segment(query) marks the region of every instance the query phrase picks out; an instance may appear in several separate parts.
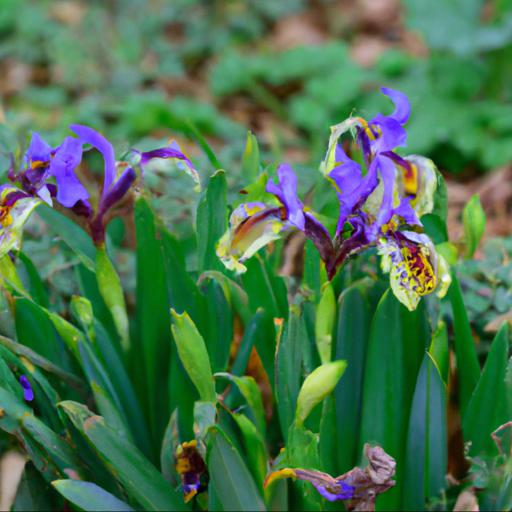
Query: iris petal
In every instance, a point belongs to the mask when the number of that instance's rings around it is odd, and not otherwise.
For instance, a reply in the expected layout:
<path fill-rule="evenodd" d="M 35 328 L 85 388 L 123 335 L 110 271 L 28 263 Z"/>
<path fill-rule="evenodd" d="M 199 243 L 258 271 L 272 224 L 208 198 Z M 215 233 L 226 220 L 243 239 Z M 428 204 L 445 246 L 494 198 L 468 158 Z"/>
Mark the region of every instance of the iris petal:
<path fill-rule="evenodd" d="M 72 124 L 70 128 L 79 138 L 82 143 L 89 144 L 98 150 L 102 154 L 104 161 L 104 182 L 103 186 L 102 197 L 106 195 L 110 189 L 115 179 L 116 173 L 116 166 L 114 149 L 111 143 L 102 135 L 98 132 L 87 126 Z"/>

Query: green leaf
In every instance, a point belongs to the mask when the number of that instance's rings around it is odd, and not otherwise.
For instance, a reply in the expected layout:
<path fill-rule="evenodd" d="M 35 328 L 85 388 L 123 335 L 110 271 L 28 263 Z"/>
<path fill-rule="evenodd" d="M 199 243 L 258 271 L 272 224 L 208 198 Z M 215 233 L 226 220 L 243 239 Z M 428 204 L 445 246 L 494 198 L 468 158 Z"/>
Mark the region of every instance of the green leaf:
<path fill-rule="evenodd" d="M 86 385 L 81 379 L 57 366 L 50 361 L 42 357 L 27 347 L 7 338 L 3 336 L 0 336 L 0 345 L 5 347 L 14 354 L 18 356 L 22 356 L 28 360 L 34 365 L 46 371 L 55 375 L 60 379 L 71 386 L 80 389 Z"/>
<path fill-rule="evenodd" d="M 33 300 L 44 307 L 49 307 L 49 301 L 46 288 L 36 267 L 29 257 L 21 251 L 18 251 L 18 258 L 23 264 L 28 277 L 28 289 Z"/>
<path fill-rule="evenodd" d="M 237 376 L 227 373 L 217 373 L 214 377 L 227 379 L 235 384 L 245 400 L 249 408 L 248 414 L 258 429 L 262 437 L 265 437 L 266 424 L 264 408 L 260 389 L 253 377 L 247 376 Z"/>
<path fill-rule="evenodd" d="M 296 409 L 296 402 L 299 392 L 302 373 L 302 357 L 303 343 L 307 343 L 307 335 L 303 318 L 300 308 L 292 306 L 288 322 L 284 330 L 278 333 L 276 352 L 275 369 L 275 383 L 277 407 L 282 433 L 286 437 L 290 426 L 294 420 Z"/>
<path fill-rule="evenodd" d="M 106 463 L 109 470 L 121 483 L 125 488 L 128 494 L 134 498 L 144 510 L 187 510 L 182 497 L 175 491 L 157 470 L 142 454 L 137 448 L 106 425 L 102 417 L 94 415 L 84 406 L 75 402 L 65 401 L 60 404 L 77 429 L 83 433 Z"/>
<path fill-rule="evenodd" d="M 299 424 L 303 423 L 316 405 L 326 398 L 334 389 L 342 375 L 346 367 L 346 361 L 333 361 L 335 362 L 326 363 L 320 366 L 307 376 L 301 388 L 297 399 L 296 420 Z"/>
<path fill-rule="evenodd" d="M 274 275 L 270 272 L 261 255 L 257 254 L 245 262 L 247 270 L 241 277 L 244 288 L 248 295 L 250 307 L 254 313 L 260 306 L 267 311 L 275 318 L 281 318 L 287 315 L 286 292 L 286 287 L 281 277 Z"/>
<path fill-rule="evenodd" d="M 379 443 L 397 462 L 397 485 L 379 497 L 379 506 L 385 509 L 399 508 L 403 470 L 403 461 L 407 425 L 417 374 L 426 346 L 417 312 L 409 312 L 396 299 L 388 289 L 380 300 L 372 321 L 365 368 L 361 423 L 359 441 L 360 450 L 367 441 Z"/>
<path fill-rule="evenodd" d="M 435 244 L 440 244 L 446 242 L 448 239 L 448 235 L 446 223 L 438 215 L 432 214 L 426 214 L 421 217 L 421 222 L 424 226 L 425 232 L 434 243 Z"/>
<path fill-rule="evenodd" d="M 28 461 L 26 465 L 16 493 L 16 497 L 12 507 L 12 512 L 35 511 L 62 510 L 64 505 L 63 500 L 52 488 L 49 483 L 45 481 L 42 475 L 36 468 L 32 461 Z"/>
<path fill-rule="evenodd" d="M 473 195 L 465 206 L 463 212 L 464 239 L 465 245 L 465 254 L 466 258 L 472 258 L 482 237 L 485 232 L 486 218 L 485 213 L 481 205 L 479 195 Z"/>
<path fill-rule="evenodd" d="M 263 437 L 251 420 L 242 414 L 234 413 L 233 416 L 242 434 L 245 453 L 248 465 L 252 475 L 260 490 L 262 490 L 265 477 L 268 471 L 268 456 Z"/>
<path fill-rule="evenodd" d="M 318 436 L 301 425 L 295 423 L 290 426 L 287 437 L 285 456 L 286 467 L 294 468 L 306 468 L 317 469 L 321 467 Z M 314 487 L 307 482 L 297 481 L 293 483 L 293 490 L 291 498 L 292 510 L 322 510 L 323 506 L 323 499 Z"/>
<path fill-rule="evenodd" d="M 256 137 L 249 131 L 247 135 L 247 140 L 242 159 L 241 172 L 242 179 L 244 183 L 250 183 L 258 177 L 260 166 L 260 159 L 258 143 Z"/>
<path fill-rule="evenodd" d="M 467 312 L 464 303 L 460 286 L 455 273 L 452 273 L 452 283 L 448 291 L 448 297 L 451 303 L 454 323 L 454 333 L 455 353 L 458 373 L 459 391 L 459 401 L 462 417 L 464 416 L 471 397 L 476 386 L 480 378 L 480 369 Z"/>
<path fill-rule="evenodd" d="M 159 444 L 167 419 L 161 412 L 161 403 L 169 403 L 167 386 L 161 386 L 162 380 L 168 374 L 170 350 L 169 341 L 170 320 L 165 268 L 162 253 L 160 235 L 154 214 L 147 200 L 143 196 L 135 200 L 135 220 L 137 244 L 136 259 L 136 335 L 133 348 L 132 371 L 141 397 L 148 397 L 140 404 L 146 407 L 146 417 L 148 417 L 155 447 Z"/>
<path fill-rule="evenodd" d="M 223 266 L 216 254 L 216 245 L 218 241 L 227 229 L 227 185 L 224 171 L 218 170 L 211 177 L 209 181 L 208 186 L 199 203 L 197 211 L 197 241 L 198 267 L 200 272 L 207 270 L 223 270 Z"/>
<path fill-rule="evenodd" d="M 331 360 L 332 348 L 332 337 L 336 312 L 336 300 L 333 288 L 330 282 L 324 285 L 320 301 L 318 304 L 316 312 L 315 333 L 316 344 L 322 363 L 326 363 Z"/>
<path fill-rule="evenodd" d="M 429 349 L 429 353 L 437 367 L 445 385 L 448 385 L 449 373 L 449 358 L 448 335 L 446 325 L 443 321 L 439 321 L 437 328 L 432 337 L 432 341 Z"/>
<path fill-rule="evenodd" d="M 67 500 L 74 504 L 80 509 L 86 511 L 99 511 L 126 512 L 134 510 L 133 508 L 113 495 L 92 482 L 88 482 L 73 480 L 57 480 L 52 482 L 53 487 Z"/>
<path fill-rule="evenodd" d="M 244 374 L 252 351 L 253 347 L 265 345 L 271 354 L 266 361 L 262 359 L 264 367 L 269 374 L 273 377 L 273 361 L 275 349 L 272 342 L 275 338 L 275 334 L 271 318 L 266 311 L 259 309 L 254 315 L 246 328 L 238 349 L 236 357 L 231 369 L 231 374 L 240 375 Z M 270 360 L 272 362 L 270 367 L 264 364 Z"/>
<path fill-rule="evenodd" d="M 224 371 L 227 367 L 230 355 L 230 351 L 233 338 L 233 314 L 229 303 L 226 298 L 224 289 L 216 280 L 209 280 L 203 284 L 206 312 L 201 320 L 207 325 L 203 331 L 207 349 L 214 371 Z"/>
<path fill-rule="evenodd" d="M 95 265 L 99 291 L 111 313 L 121 340 L 121 345 L 126 352 L 130 349 L 129 329 L 129 324 L 124 295 L 120 279 L 115 268 L 106 252 L 105 247 L 97 248 Z"/>
<path fill-rule="evenodd" d="M 95 267 L 96 249 L 90 237 L 82 228 L 72 221 L 56 210 L 46 206 L 39 207 L 37 213 L 46 223 L 49 229 L 57 235 L 67 245 L 73 250 L 80 260 L 89 270 L 94 271 Z"/>
<path fill-rule="evenodd" d="M 194 385 L 196 386 L 202 401 L 207 401 L 216 402 L 215 386 L 207 350 L 203 338 L 186 312 L 180 315 L 171 309 L 173 320 L 172 331 L 181 361 Z"/>
<path fill-rule="evenodd" d="M 54 326 L 43 309 L 32 301 L 24 298 L 18 298 L 15 303 L 15 314 L 16 336 L 18 341 L 31 349 L 45 358 L 60 366 L 67 366 L 69 363 L 63 350 L 62 341 L 57 337 Z"/>
<path fill-rule="evenodd" d="M 212 427 L 207 438 L 207 463 L 209 470 L 211 483 L 224 511 L 265 511 L 265 505 L 254 481 L 241 456 L 222 430 L 218 427 Z"/>
<path fill-rule="evenodd" d="M 412 405 L 407 438 L 407 445 L 405 458 L 404 489 L 402 508 L 406 510 L 423 510 L 426 501 L 439 495 L 445 485 L 445 477 L 447 469 L 446 397 L 446 390 L 437 368 L 429 354 L 426 353 L 419 373 Z"/>
<path fill-rule="evenodd" d="M 347 367 L 342 380 L 334 390 L 336 418 L 338 474 L 342 474 L 352 468 L 356 463 L 359 455 L 357 442 L 361 418 L 363 390 L 363 383 L 364 371 L 371 321 L 370 305 L 368 300 L 366 286 L 355 284 L 345 290 L 339 297 L 339 309 L 336 344 L 334 358 L 346 360 Z"/>
<path fill-rule="evenodd" d="M 509 421 L 512 416 L 512 411 L 509 406 L 509 398 L 506 379 L 509 345 L 509 329 L 506 322 L 496 334 L 480 378 L 472 396 L 462 420 L 464 439 L 471 442 L 470 451 L 470 456 L 493 456 L 498 454 L 497 448 L 491 437 L 491 433 L 501 425 Z"/>

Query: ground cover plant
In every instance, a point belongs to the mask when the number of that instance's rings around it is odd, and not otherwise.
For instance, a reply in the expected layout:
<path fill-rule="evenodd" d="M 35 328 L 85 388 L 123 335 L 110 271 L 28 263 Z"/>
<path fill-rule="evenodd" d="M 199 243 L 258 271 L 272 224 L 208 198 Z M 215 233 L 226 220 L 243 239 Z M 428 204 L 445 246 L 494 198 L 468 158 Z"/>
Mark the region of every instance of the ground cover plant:
<path fill-rule="evenodd" d="M 0 339 L 0 422 L 2 446 L 22 450 L 29 458 L 13 506 L 13 510 L 133 510 L 352 510 L 447 509 L 460 499 L 478 503 L 483 509 L 512 509 L 511 453 L 512 383 L 507 322 L 498 328 L 487 354 L 477 352 L 459 279 L 477 249 L 486 224 L 477 196 L 464 209 L 464 238 L 448 241 L 446 191 L 443 178 L 429 158 L 404 152 L 410 109 L 408 97 L 397 89 L 381 88 L 388 107 L 367 117 L 355 113 L 330 129 L 323 160 L 296 173 L 287 163 L 262 160 L 256 138 L 249 133 L 241 163 L 243 187 L 238 195 L 227 190 L 228 169 L 223 170 L 210 146 L 196 133 L 209 164 L 196 166 L 174 140 L 160 146 L 115 150 L 106 137 L 90 126 L 72 124 L 63 139 L 51 146 L 35 131 L 24 147 L 12 147 L 7 179 L 0 191 L 0 275 L 6 314 Z M 182 183 L 196 199 L 194 224 L 179 232 L 161 218 L 150 186 L 158 180 Z M 58 290 L 46 287 L 29 249 L 42 247 L 21 242 L 24 230 L 35 237 L 40 223 L 53 233 L 45 250 L 68 271 Z M 300 183 L 314 184 L 303 194 Z M 503 308 L 496 296 L 495 309 Z"/>

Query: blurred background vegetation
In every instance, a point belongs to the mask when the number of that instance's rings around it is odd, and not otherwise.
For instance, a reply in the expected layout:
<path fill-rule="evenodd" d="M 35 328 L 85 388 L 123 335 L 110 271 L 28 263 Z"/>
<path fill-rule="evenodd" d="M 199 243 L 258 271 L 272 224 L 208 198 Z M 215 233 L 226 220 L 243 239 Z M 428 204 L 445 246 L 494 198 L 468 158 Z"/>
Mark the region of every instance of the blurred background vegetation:
<path fill-rule="evenodd" d="M 53 144 L 64 136 L 70 122 L 85 123 L 101 130 L 115 143 L 118 153 L 131 147 L 148 148 L 172 136 L 188 151 L 205 179 L 214 169 L 197 144 L 199 132 L 207 140 L 228 173 L 232 195 L 247 184 L 241 163 L 248 128 L 257 136 L 265 161 L 288 161 L 301 171 L 301 187 L 308 189 L 320 175 L 315 171 L 325 149 L 330 127 L 353 113 L 371 117 L 378 111 L 389 112 L 391 105 L 378 91 L 383 84 L 407 92 L 412 104 L 407 153 L 417 152 L 431 157 L 447 177 L 450 202 L 450 233 L 453 239 L 461 235 L 460 213 L 469 196 L 479 192 L 488 217 L 487 235 L 511 235 L 512 173 L 512 3 L 508 0 L 216 0 L 1 0 L 0 5 L 0 99 L 0 171 L 7 172 L 9 151 L 26 146 L 30 130 L 38 130 Z M 463 283 L 474 320 L 481 332 L 495 313 L 506 315 L 512 301 L 512 249 L 510 238 L 492 243 L 481 261 L 467 263 Z M 149 185 L 155 190 L 155 203 L 173 230 L 186 237 L 197 196 L 188 178 L 171 180 L 148 176 Z M 58 233 L 50 233 L 54 238 L 40 236 L 46 226 L 35 219 L 30 225 L 27 242 L 44 275 L 58 291 L 70 295 L 68 274 L 74 263 L 55 244 Z M 129 226 L 119 220 L 110 225 L 109 235 L 119 249 L 118 260 L 129 282 L 132 254 L 122 248 L 129 245 Z M 496 276 L 496 264 L 504 270 Z"/>

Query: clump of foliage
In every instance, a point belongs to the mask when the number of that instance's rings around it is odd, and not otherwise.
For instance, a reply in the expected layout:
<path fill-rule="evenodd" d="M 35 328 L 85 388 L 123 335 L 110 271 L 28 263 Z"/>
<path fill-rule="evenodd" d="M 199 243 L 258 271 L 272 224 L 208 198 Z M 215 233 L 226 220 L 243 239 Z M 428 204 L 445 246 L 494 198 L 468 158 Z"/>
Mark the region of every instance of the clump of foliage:
<path fill-rule="evenodd" d="M 298 191 L 296 175 L 288 164 L 263 166 L 255 137 L 249 135 L 242 163 L 246 186 L 230 208 L 225 170 L 219 169 L 213 150 L 203 144 L 214 169 L 210 175 L 195 166 L 175 142 L 147 151 L 132 149 L 116 161 L 114 148 L 104 136 L 86 125 L 71 125 L 71 135 L 52 147 L 35 132 L 22 159 L 12 159 L 7 182 L 0 190 L 0 271 L 2 292 L 14 333 L 0 337 L 0 422 L 5 444 L 24 450 L 29 460 L 13 509 L 60 510 L 69 503 L 78 509 L 125 510 L 328 510 L 342 502 L 347 510 L 420 509 L 442 503 L 444 509 L 462 489 L 478 489 L 482 500 L 510 508 L 509 451 L 505 441 L 492 439 L 512 415 L 508 327 L 500 327 L 481 371 L 457 273 L 458 247 L 447 240 L 445 184 L 432 161 L 418 155 L 402 155 L 410 107 L 406 95 L 394 90 L 382 90 L 396 104 L 392 114 L 350 118 L 333 127 L 317 186 L 305 200 Z M 73 257 L 72 294 L 53 302 L 30 253 L 21 246 L 22 230 L 35 210 Z M 193 241 L 176 235 L 155 213 L 145 183 L 155 174 L 172 170 L 198 194 Z M 447 426 L 450 394 L 462 423 L 462 434 L 473 473 L 459 468 L 459 484 L 447 483 L 448 448 L 463 456 L 460 444 L 452 445 Z M 467 211 L 466 239 L 460 253 L 471 257 L 483 232 L 479 205 L 474 201 Z M 133 226 L 134 270 L 125 280 L 117 272 L 128 250 L 114 222 Z M 292 250 L 291 236 L 305 243 L 302 266 L 293 274 L 281 275 L 281 257 Z M 84 166 L 102 162 L 102 187 L 85 179 Z"/>

